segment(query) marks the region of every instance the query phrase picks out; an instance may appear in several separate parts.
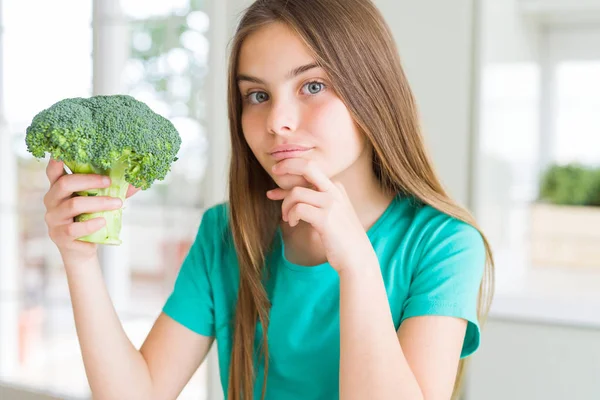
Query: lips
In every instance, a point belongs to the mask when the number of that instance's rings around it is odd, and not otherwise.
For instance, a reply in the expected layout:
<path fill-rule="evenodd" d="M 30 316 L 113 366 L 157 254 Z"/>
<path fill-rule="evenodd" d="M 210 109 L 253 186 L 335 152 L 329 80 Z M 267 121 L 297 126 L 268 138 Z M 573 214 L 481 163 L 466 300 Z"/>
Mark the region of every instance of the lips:
<path fill-rule="evenodd" d="M 270 152 L 272 157 L 277 160 L 282 160 L 287 158 L 291 158 L 298 157 L 313 149 L 310 147 L 300 145 L 286 144 L 288 145 L 283 145 L 275 147 Z"/>
<path fill-rule="evenodd" d="M 300 156 L 308 152 L 313 149 L 308 149 L 306 150 L 284 151 L 277 152 L 272 154 L 273 158 L 278 161 L 290 158 L 295 158 Z"/>

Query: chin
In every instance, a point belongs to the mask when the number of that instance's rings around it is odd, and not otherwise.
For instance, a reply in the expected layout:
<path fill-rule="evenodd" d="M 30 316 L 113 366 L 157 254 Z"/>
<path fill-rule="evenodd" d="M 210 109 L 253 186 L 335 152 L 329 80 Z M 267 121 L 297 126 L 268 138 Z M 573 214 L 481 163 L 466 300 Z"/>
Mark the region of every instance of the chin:
<path fill-rule="evenodd" d="M 306 180 L 306 179 L 301 176 L 291 175 L 287 175 L 285 176 L 279 176 L 273 179 L 279 188 L 286 190 L 290 190 L 295 187 L 300 186 L 305 187 L 309 187 L 310 185 Z"/>

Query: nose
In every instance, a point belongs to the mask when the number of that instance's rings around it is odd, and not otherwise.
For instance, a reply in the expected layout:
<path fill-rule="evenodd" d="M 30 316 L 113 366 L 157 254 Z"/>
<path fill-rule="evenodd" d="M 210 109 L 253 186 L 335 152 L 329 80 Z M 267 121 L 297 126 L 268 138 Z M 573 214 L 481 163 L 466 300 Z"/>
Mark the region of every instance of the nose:
<path fill-rule="evenodd" d="M 297 128 L 298 114 L 298 110 L 291 102 L 284 100 L 278 102 L 272 101 L 272 107 L 269 113 L 267 124 L 267 128 L 269 133 L 277 135 L 285 135 L 294 132 Z"/>

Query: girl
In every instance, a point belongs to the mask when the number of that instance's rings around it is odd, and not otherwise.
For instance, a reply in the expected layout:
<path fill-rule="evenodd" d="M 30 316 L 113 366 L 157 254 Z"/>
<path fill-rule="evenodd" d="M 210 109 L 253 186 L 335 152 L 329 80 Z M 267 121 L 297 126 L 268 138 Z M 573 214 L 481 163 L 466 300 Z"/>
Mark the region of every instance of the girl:
<path fill-rule="evenodd" d="M 98 229 L 98 222 L 72 223 L 73 215 L 121 206 L 96 197 L 70 199 L 72 192 L 102 186 L 100 176 L 63 175 L 61 164 L 51 160 L 47 173 L 52 186 L 46 198 L 49 232 L 61 251 L 67 271 L 77 329 L 86 370 L 95 399 L 175 399 L 217 339 L 222 384 L 228 399 L 310 400 L 315 399 L 447 399 L 456 394 L 463 360 L 480 346 L 480 324 L 491 300 L 492 260 L 489 246 L 470 215 L 447 196 L 434 172 L 423 146 L 415 102 L 401 67 L 394 41 L 381 15 L 369 0 L 257 0 L 245 11 L 232 42 L 229 76 L 229 112 L 232 149 L 229 201 L 206 210 L 196 238 L 182 266 L 173 291 L 140 351 L 134 348 L 123 331 L 103 285 L 94 246 L 75 239 Z"/>

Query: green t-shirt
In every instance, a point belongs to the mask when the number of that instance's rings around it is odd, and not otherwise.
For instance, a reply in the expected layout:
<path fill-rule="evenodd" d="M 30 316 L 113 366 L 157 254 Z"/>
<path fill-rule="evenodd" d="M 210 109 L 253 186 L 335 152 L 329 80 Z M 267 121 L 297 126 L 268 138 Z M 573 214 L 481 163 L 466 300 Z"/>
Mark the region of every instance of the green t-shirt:
<path fill-rule="evenodd" d="M 435 315 L 459 317 L 469 321 L 460 357 L 471 355 L 479 347 L 480 333 L 476 312 L 477 297 L 485 263 L 485 251 L 482 238 L 477 230 L 428 206 L 424 206 L 409 198 L 397 196 L 367 233 L 378 256 L 396 331 L 404 319 L 416 316 Z M 267 289 L 272 306 L 268 336 L 270 359 L 266 399 L 271 400 L 330 400 L 339 398 L 339 276 L 328 263 L 311 267 L 296 265 L 285 259 L 281 232 L 278 228 L 273 249 L 267 261 L 272 274 Z M 167 315 L 200 335 L 215 336 L 218 349 L 221 381 L 227 394 L 233 327 L 233 319 L 238 287 L 238 264 L 228 221 L 228 205 L 224 203 L 209 209 L 205 212 L 196 238 L 181 268 L 172 293 L 163 309 Z M 260 399 L 264 370 L 258 365 L 254 398 Z M 261 325 L 257 325 L 257 337 L 262 337 Z"/>

